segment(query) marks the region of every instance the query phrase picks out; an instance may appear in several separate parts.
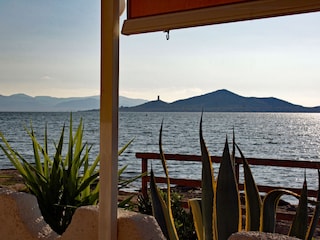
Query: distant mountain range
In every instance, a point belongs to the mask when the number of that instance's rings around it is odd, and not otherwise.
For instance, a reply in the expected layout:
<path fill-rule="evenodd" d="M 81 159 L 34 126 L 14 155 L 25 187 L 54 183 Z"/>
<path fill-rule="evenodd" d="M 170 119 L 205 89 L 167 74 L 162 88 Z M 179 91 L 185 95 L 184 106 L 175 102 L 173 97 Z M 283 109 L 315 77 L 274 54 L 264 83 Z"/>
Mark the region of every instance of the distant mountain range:
<path fill-rule="evenodd" d="M 23 94 L 15 94 L 10 96 L 6 96 L 0 95 L 0 112 L 49 112 L 82 111 L 96 109 L 100 109 L 100 96 L 82 97 L 60 98 L 51 97 L 47 96 L 39 96 L 33 97 Z M 139 99 L 133 99 L 125 97 L 119 96 L 119 106 L 130 107 L 142 104 L 148 101 L 147 100 Z"/>
<path fill-rule="evenodd" d="M 320 112 L 320 106 L 314 107 L 305 107 L 297 105 L 272 97 L 267 98 L 245 97 L 238 95 L 227 90 L 219 90 L 214 92 L 177 101 L 170 103 L 164 102 L 159 99 L 155 101 L 149 101 L 141 99 L 133 99 L 120 96 L 119 101 L 120 111 L 135 112 L 197 112 L 201 111 L 210 112 Z M 0 95 L 0 111 L 25 112 L 64 112 L 94 110 L 99 110 L 100 104 L 100 96 L 82 97 L 60 98 L 45 96 L 32 97 L 24 94 L 15 94 L 10 96 L 4 96 Z"/>
<path fill-rule="evenodd" d="M 210 112 L 320 112 L 320 106 L 314 107 L 305 107 L 297 105 L 272 97 L 265 98 L 249 97 L 244 97 L 231 92 L 227 90 L 219 90 L 214 92 L 177 101 L 171 103 L 167 103 L 160 100 L 152 101 L 133 107 L 124 107 L 120 108 L 120 111 L 140 112 L 197 112 L 201 111 Z"/>

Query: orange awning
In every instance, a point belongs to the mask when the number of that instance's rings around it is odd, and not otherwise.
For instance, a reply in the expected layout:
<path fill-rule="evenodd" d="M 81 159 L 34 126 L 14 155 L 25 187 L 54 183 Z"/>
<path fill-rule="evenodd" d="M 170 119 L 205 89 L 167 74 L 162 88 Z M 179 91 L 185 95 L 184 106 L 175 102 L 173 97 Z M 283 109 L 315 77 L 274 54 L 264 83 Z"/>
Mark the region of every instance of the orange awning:
<path fill-rule="evenodd" d="M 191 0 L 162 0 L 158 1 L 138 0 L 128 0 L 128 8 L 127 13 L 129 19 L 141 17 L 152 16 L 162 14 L 191 10 L 210 7 L 229 4 L 233 3 L 249 1 L 253 0 L 218 0 L 214 1 L 210 0 L 203 0 L 199 1 Z"/>
<path fill-rule="evenodd" d="M 207 25 L 247 20 L 304 13 L 311 12 L 320 11 L 320 0 L 158 0 L 128 0 L 127 5 L 127 20 L 123 23 L 122 33 L 126 35 L 151 32 L 160 31 L 166 31 L 174 29 Z"/>

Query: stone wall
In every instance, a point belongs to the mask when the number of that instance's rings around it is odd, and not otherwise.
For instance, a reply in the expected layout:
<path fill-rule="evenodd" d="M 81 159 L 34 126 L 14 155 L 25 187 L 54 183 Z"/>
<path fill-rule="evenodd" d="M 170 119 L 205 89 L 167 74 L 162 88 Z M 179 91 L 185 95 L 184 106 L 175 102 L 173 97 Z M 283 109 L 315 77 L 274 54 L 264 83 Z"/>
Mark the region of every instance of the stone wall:
<path fill-rule="evenodd" d="M 98 240 L 98 220 L 99 208 L 96 206 L 87 206 L 78 208 L 74 215 L 71 223 L 66 231 L 61 236 L 55 233 L 45 221 L 42 216 L 36 199 L 33 195 L 25 193 L 13 191 L 5 188 L 0 188 L 0 233 L 1 239 L 12 240 L 20 239 L 29 240 L 37 240 L 41 239 L 52 240 Z M 140 214 L 134 212 L 118 209 L 118 240 L 125 240 L 129 239 L 136 240 L 158 240 L 165 239 L 158 224 L 152 216 Z"/>
<path fill-rule="evenodd" d="M 18 192 L 4 188 L 0 188 L 0 233 L 1 239 L 12 240 L 22 239 L 25 240 L 37 240 L 41 239 L 48 240 L 98 240 L 98 226 L 99 210 L 98 206 L 85 206 L 77 209 L 68 228 L 61 236 L 54 232 L 44 220 L 42 216 L 36 199 L 33 195 L 21 192 Z M 122 209 L 118 209 L 118 240 L 160 240 L 165 239 L 160 228 L 155 219 L 151 216 L 128 211 Z M 277 239 L 290 240 L 295 240 L 297 239 L 283 235 L 257 232 L 240 232 L 232 235 L 228 240 L 273 240 Z"/>

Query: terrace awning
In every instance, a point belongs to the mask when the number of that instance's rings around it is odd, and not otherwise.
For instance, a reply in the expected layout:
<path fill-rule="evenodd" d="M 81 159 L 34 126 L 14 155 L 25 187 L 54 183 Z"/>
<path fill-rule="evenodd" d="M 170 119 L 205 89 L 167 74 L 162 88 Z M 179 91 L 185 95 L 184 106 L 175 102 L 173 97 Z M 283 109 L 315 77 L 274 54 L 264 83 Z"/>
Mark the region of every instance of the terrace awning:
<path fill-rule="evenodd" d="M 165 31 L 182 28 L 255 19 L 311 12 L 320 11 L 320 0 L 158 0 L 128 0 L 127 5 L 127 9 L 128 19 L 124 22 L 122 33 L 126 35 L 159 31 Z M 101 0 L 101 94 L 100 117 L 100 152 L 101 156 L 100 165 L 100 200 L 99 223 L 99 240 L 117 240 L 117 201 L 118 129 L 119 65 L 119 0 Z"/>
<path fill-rule="evenodd" d="M 174 29 L 207 25 L 231 22 L 271 17 L 311 12 L 320 11 L 320 0 L 161 0 L 157 1 L 153 0 L 128 0 L 127 7 L 127 19 L 124 23 L 121 33 L 126 35 L 159 31 L 166 31 Z"/>

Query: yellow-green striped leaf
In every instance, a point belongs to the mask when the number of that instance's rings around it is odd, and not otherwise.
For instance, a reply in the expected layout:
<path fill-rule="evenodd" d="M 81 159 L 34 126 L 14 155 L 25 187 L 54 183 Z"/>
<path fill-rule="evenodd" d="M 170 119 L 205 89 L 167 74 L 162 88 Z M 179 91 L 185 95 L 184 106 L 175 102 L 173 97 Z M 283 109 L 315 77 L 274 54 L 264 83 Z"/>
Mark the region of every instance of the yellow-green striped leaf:
<path fill-rule="evenodd" d="M 189 199 L 188 202 L 190 208 L 192 212 L 193 219 L 196 232 L 198 240 L 205 240 L 203 233 L 204 233 L 203 228 L 202 215 L 201 202 L 202 200 L 198 198 L 193 198 L 195 199 Z"/>
<path fill-rule="evenodd" d="M 308 230 L 306 238 L 307 240 L 311 240 L 313 236 L 315 230 L 317 226 L 320 215 L 320 171 L 318 168 L 318 186 L 317 201 L 313 214 L 311 222 L 309 227 Z"/>
<path fill-rule="evenodd" d="M 160 194 L 159 190 L 156 185 L 154 177 L 153 170 L 151 170 L 150 190 L 152 203 L 153 215 L 156 219 L 166 238 L 170 240 L 177 240 L 178 236 L 174 225 L 174 221 L 173 217 L 169 215 L 168 207 L 163 199 Z"/>
<path fill-rule="evenodd" d="M 215 222 L 214 215 L 215 215 L 214 210 L 214 190 L 215 186 L 214 179 L 212 164 L 205 142 L 203 137 L 202 128 L 202 117 L 201 115 L 200 126 L 200 145 L 201 149 L 202 169 L 202 179 L 201 183 L 202 191 L 202 199 L 201 206 L 204 210 L 202 215 L 203 231 L 204 239 L 209 240 L 213 239 L 215 234 L 214 229 Z"/>
<path fill-rule="evenodd" d="M 259 231 L 260 227 L 260 216 L 261 212 L 262 202 L 257 186 L 255 183 L 251 170 L 247 161 L 242 152 L 237 144 L 235 144 L 241 156 L 243 162 L 244 176 L 244 185 L 245 195 L 246 217 L 246 223 L 245 230 L 248 231 Z"/>
<path fill-rule="evenodd" d="M 308 224 L 308 210 L 307 187 L 306 176 L 304 176 L 304 182 L 299 201 L 299 204 L 297 208 L 295 216 L 289 231 L 289 236 L 293 236 L 304 240 L 307 232 Z"/>
<path fill-rule="evenodd" d="M 276 215 L 276 210 L 278 203 L 280 199 L 283 195 L 291 195 L 297 197 L 295 198 L 299 198 L 299 195 L 291 191 L 284 189 L 277 189 L 269 192 L 265 197 L 263 201 L 262 210 L 262 215 L 261 219 L 260 230 L 264 232 L 269 232 L 273 233 L 275 231 Z"/>

